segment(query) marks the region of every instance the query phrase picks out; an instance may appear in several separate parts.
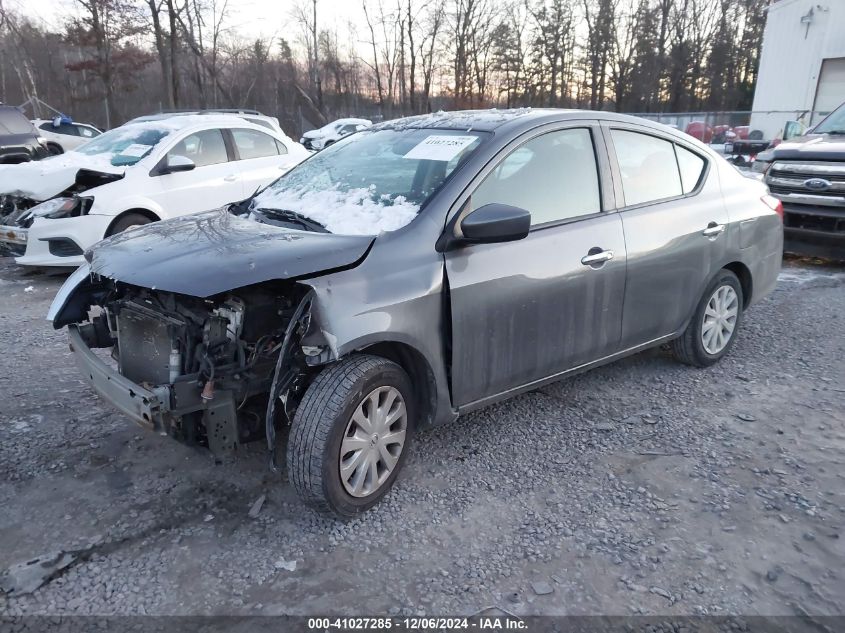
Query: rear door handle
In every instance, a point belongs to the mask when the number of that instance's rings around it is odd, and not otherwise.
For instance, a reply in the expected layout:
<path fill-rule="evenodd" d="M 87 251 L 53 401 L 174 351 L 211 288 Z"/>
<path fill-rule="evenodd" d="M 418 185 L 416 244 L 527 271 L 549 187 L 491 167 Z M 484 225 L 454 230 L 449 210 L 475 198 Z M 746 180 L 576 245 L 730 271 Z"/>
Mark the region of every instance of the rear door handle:
<path fill-rule="evenodd" d="M 702 235 L 709 237 L 715 237 L 719 235 L 725 231 L 726 226 L 723 224 L 716 224 L 715 222 L 711 222 L 702 232 Z"/>
<path fill-rule="evenodd" d="M 583 265 L 592 266 L 603 263 L 614 258 L 614 254 L 612 250 L 604 250 L 597 252 L 588 254 L 581 258 L 581 262 Z"/>
<path fill-rule="evenodd" d="M 235 174 L 231 174 L 224 177 L 224 181 L 229 182 L 233 182 L 237 179 L 237 175 Z"/>

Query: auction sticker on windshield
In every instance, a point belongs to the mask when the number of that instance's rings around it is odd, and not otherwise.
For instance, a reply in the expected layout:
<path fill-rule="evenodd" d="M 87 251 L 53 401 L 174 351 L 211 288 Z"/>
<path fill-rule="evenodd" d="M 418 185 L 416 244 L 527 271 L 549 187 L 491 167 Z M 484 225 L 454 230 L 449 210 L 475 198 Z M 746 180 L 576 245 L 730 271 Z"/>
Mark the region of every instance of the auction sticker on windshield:
<path fill-rule="evenodd" d="M 450 161 L 464 149 L 477 140 L 475 136 L 430 135 L 404 155 L 404 158 L 412 159 L 425 160 Z"/>
<path fill-rule="evenodd" d="M 150 150 L 152 146 L 148 145 L 140 144 L 132 144 L 120 151 L 120 155 L 124 156 L 135 157 L 141 157 L 145 154 Z"/>

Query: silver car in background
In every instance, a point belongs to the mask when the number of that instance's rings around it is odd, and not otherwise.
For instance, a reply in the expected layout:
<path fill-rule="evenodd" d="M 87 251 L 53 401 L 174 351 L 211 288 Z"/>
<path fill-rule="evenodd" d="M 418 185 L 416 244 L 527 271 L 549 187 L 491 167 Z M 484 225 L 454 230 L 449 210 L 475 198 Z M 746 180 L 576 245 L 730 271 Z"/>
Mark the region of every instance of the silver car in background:
<path fill-rule="evenodd" d="M 383 123 L 344 139 L 304 161 L 259 194 L 231 208 L 153 224 L 104 240 L 86 254 L 87 263 L 64 285 L 49 313 L 55 327 L 69 326 L 71 345 L 85 380 L 116 407 L 145 426 L 220 452 L 263 437 L 272 455 L 277 449 L 277 431 L 290 424 L 286 466 L 297 493 L 314 508 L 351 518 L 374 505 L 390 488 L 407 456 L 414 431 L 653 346 L 669 343 L 679 361 L 703 368 L 720 360 L 734 345 L 744 312 L 773 290 L 780 267 L 783 239 L 780 203 L 718 155 L 688 135 L 636 118 L 601 112 L 550 110 L 446 112 Z M 111 348 L 116 368 L 91 351 L 91 347 Z"/>

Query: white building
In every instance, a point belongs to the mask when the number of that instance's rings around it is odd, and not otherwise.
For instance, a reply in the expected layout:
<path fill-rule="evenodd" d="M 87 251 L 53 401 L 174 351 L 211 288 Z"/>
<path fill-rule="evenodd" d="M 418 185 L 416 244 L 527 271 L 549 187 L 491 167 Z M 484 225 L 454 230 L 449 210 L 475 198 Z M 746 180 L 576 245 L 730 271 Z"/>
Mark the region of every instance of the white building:
<path fill-rule="evenodd" d="M 845 101 L 845 0 L 776 0 L 768 10 L 750 128 L 763 130 L 764 139 L 780 136 L 785 121 L 799 118 L 809 126 L 821 120 L 823 116 Z"/>

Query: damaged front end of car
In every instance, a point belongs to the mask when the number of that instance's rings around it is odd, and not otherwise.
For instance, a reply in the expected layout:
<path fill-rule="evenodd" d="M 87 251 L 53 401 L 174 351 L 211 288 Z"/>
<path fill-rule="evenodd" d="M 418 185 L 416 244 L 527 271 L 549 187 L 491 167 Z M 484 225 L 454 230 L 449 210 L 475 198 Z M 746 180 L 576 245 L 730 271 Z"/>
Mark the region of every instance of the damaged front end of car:
<path fill-rule="evenodd" d="M 80 268 L 67 283 L 72 287 L 67 293 L 63 288 L 48 316 L 56 326 L 68 325 L 71 350 L 86 382 L 105 399 L 142 426 L 190 444 L 206 446 L 217 455 L 235 450 L 240 444 L 266 438 L 272 456 L 277 428 L 285 423 L 315 369 L 320 349 L 301 346 L 301 340 L 310 327 L 311 291 L 307 285 L 285 281 L 274 281 L 250 286 L 205 299 L 125 284 L 93 274 L 87 265 Z"/>
<path fill-rule="evenodd" d="M 88 214 L 93 204 L 93 198 L 79 195 L 89 190 L 122 179 L 124 174 L 115 174 L 80 168 L 76 173 L 72 184 L 55 193 L 55 186 L 39 192 L 18 190 L 13 192 L 0 194 L 0 255 L 19 257 L 25 254 L 29 230 L 36 219 L 40 217 L 54 219 L 82 216 Z M 45 191 L 50 193 L 45 198 Z"/>

